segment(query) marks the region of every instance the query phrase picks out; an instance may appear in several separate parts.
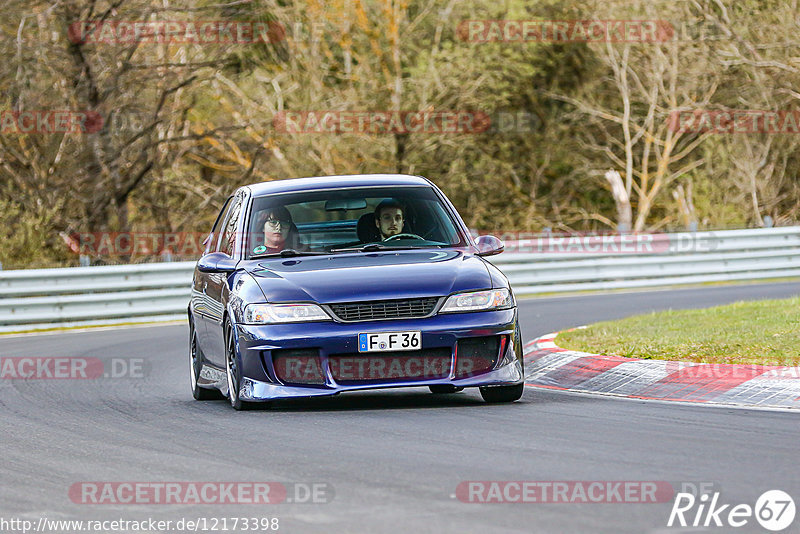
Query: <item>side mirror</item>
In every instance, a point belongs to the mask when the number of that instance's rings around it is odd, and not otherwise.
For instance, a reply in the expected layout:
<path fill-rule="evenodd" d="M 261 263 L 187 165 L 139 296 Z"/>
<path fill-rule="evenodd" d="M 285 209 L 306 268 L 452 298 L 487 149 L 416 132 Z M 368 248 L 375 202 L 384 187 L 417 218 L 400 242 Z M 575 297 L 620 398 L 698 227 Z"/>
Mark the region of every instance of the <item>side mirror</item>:
<path fill-rule="evenodd" d="M 212 252 L 214 253 L 207 254 L 200 258 L 197 265 L 199 271 L 209 273 L 232 273 L 236 268 L 237 262 L 225 253 L 221 252 Z"/>
<path fill-rule="evenodd" d="M 501 253 L 504 249 L 504 243 L 497 237 L 489 235 L 484 235 L 476 238 L 475 242 L 478 249 L 477 256 L 489 256 Z"/>

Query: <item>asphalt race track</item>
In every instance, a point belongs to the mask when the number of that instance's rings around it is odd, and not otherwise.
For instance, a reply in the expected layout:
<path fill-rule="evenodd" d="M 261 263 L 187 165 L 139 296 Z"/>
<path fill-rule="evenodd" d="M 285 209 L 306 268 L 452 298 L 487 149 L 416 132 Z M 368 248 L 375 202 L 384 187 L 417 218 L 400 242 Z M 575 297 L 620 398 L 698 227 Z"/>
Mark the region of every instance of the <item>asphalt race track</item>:
<path fill-rule="evenodd" d="M 429 532 L 433 533 L 552 532 L 729 532 L 733 528 L 685 529 L 666 527 L 673 500 L 660 503 L 465 503 L 456 498 L 456 487 L 463 481 L 667 481 L 677 488 L 682 483 L 713 483 L 722 503 L 752 505 L 765 490 L 782 489 L 800 503 L 800 481 L 797 452 L 800 435 L 800 416 L 796 413 L 682 405 L 590 396 L 528 388 L 522 400 L 512 405 L 486 405 L 476 390 L 436 397 L 423 388 L 357 393 L 332 398 L 278 403 L 268 410 L 236 413 L 225 401 L 199 402 L 192 400 L 188 383 L 185 324 L 0 338 L 0 357 L 73 357 L 142 359 L 141 376 L 79 380 L 0 380 L 2 412 L 0 518 L 166 520 L 245 517 L 278 517 L 281 532 Z M 800 293 L 800 283 L 776 283 L 662 291 L 520 300 L 524 339 L 590 322 L 666 308 L 704 307 L 743 299 L 780 298 Z M 264 481 L 326 485 L 331 502 L 312 504 L 77 504 L 70 499 L 69 487 L 82 481 L 143 482 Z M 767 532 L 753 518 L 737 532 Z M 800 517 L 786 532 L 797 532 Z"/>

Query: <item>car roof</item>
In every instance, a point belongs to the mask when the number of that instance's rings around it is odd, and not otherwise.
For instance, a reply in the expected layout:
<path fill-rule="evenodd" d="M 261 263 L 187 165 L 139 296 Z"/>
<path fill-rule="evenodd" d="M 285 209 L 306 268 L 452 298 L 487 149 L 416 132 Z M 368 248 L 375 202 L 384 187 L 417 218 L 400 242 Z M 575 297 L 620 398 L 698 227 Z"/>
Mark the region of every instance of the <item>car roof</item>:
<path fill-rule="evenodd" d="M 324 176 L 279 180 L 248 185 L 254 197 L 259 197 L 271 194 L 339 188 L 374 186 L 407 186 L 411 185 L 424 186 L 432 186 L 431 182 L 424 177 L 399 174 L 362 174 L 356 175 Z"/>

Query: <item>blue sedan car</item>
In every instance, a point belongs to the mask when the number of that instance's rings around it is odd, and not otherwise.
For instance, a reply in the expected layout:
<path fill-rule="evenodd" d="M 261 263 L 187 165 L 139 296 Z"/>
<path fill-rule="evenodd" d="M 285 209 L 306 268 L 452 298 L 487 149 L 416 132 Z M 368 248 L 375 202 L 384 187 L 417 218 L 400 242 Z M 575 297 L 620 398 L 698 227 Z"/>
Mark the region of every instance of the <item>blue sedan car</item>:
<path fill-rule="evenodd" d="M 433 393 L 451 393 L 477 386 L 486 402 L 513 402 L 522 396 L 524 385 L 522 342 L 515 300 L 507 278 L 483 257 L 503 252 L 503 242 L 489 235 L 473 239 L 452 204 L 434 184 L 425 178 L 405 175 L 354 175 L 295 179 L 250 185 L 238 189 L 223 206 L 195 269 L 189 313 L 190 379 L 195 400 L 227 398 L 237 411 L 270 400 L 338 394 L 345 391 L 393 387 L 428 386 Z"/>

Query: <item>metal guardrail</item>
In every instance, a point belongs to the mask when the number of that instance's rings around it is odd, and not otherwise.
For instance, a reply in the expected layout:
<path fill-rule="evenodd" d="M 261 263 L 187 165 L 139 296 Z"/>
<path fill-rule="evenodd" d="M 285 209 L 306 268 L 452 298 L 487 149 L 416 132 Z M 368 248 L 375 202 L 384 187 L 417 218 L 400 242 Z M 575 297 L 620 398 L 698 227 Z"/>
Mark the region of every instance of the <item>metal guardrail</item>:
<path fill-rule="evenodd" d="M 626 252 L 618 238 L 616 250 L 614 244 L 605 251 L 600 243 L 603 238 L 559 238 L 537 237 L 527 242 L 520 241 L 507 243 L 507 250 L 536 250 L 536 252 L 510 252 L 489 259 L 508 276 L 517 294 L 557 293 L 590 290 L 606 290 L 741 280 L 751 280 L 800 276 L 800 227 L 758 229 L 708 232 L 662 234 L 655 236 L 651 245 L 646 241 Z"/>
<path fill-rule="evenodd" d="M 140 322 L 183 319 L 189 301 L 191 281 L 195 262 L 164 263 L 5 271 L 0 271 L 0 332 L 55 328 L 57 327 L 128 322 Z"/>
<path fill-rule="evenodd" d="M 508 276 L 517 294 L 561 293 L 588 290 L 605 290 L 786 277 L 800 277 L 800 226 L 764 229 L 668 234 L 656 235 L 652 246 L 625 247 L 626 240 L 637 236 L 568 238 L 544 235 L 532 236 L 529 240 L 507 241 L 506 253 L 488 258 Z M 182 319 L 189 301 L 190 285 L 194 262 L 168 263 L 7 271 L 0 271 L 0 332 L 40 329 L 78 325 Z"/>

